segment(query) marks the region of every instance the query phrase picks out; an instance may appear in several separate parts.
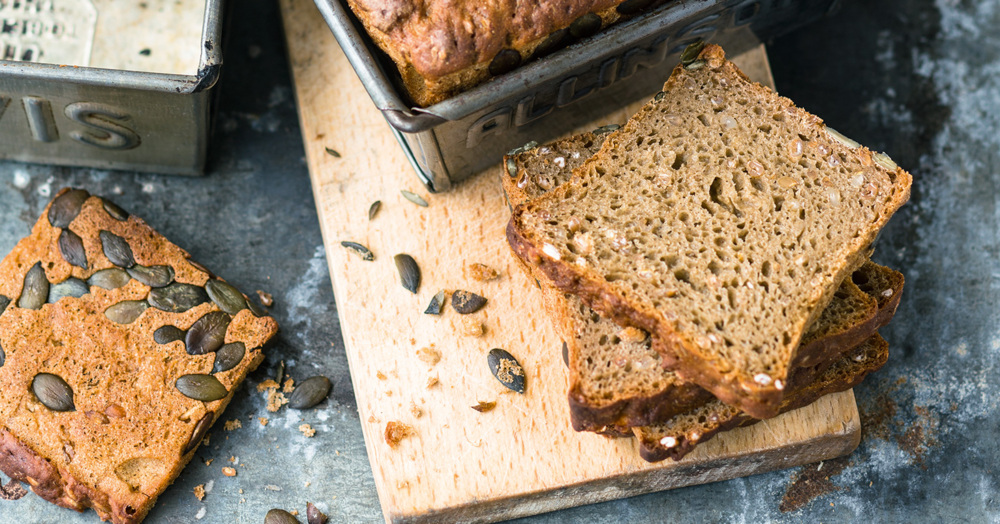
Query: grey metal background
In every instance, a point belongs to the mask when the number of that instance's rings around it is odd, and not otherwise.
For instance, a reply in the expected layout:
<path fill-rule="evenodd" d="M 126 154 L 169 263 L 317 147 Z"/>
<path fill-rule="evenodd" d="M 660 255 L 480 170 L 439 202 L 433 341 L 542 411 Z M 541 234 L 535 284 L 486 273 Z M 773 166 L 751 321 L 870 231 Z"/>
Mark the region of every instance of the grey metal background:
<path fill-rule="evenodd" d="M 524 523 L 617 522 L 999 522 L 1000 348 L 1000 232 L 1000 1 L 846 0 L 838 15 L 773 43 L 769 51 L 779 89 L 847 135 L 886 152 L 915 174 L 913 197 L 883 235 L 875 259 L 904 271 L 909 281 L 895 322 L 882 332 L 892 345 L 889 365 L 856 389 L 866 426 L 860 449 L 845 460 L 825 463 L 821 471 L 837 471 L 825 492 L 795 512 L 780 512 L 781 499 L 800 474 L 819 465 L 579 508 L 528 519 Z M 214 428 L 210 447 L 198 456 L 215 459 L 210 468 L 194 461 L 166 492 L 147 521 L 151 523 L 260 523 L 269 507 L 304 510 L 306 500 L 318 503 L 338 522 L 380 522 L 381 517 L 357 415 L 299 134 L 276 6 L 269 0 L 243 0 L 233 19 L 234 38 L 221 84 L 221 112 L 206 178 L 195 179 L 0 163 L 0 252 L 6 253 L 33 223 L 48 197 L 41 194 L 65 184 L 81 185 L 119 201 L 243 290 L 270 290 L 282 331 L 266 362 L 226 412 L 224 420 L 241 418 L 244 428 L 229 433 Z M 273 372 L 282 357 L 295 378 L 323 372 L 335 381 L 333 400 L 303 417 L 319 431 L 311 441 L 301 436 L 287 410 L 262 429 L 247 417 L 269 416 L 253 386 Z M 0 524 L 93 524 L 97 517 L 55 508 L 31 494 L 16 502 L 0 502 Z M 225 479 L 219 471 L 230 456 L 240 457 L 239 477 Z M 216 485 L 202 504 L 193 497 L 192 487 L 212 479 Z M 203 506 L 207 514 L 199 522 L 194 517 Z M 569 464 L 587 457 L 566 457 Z"/>

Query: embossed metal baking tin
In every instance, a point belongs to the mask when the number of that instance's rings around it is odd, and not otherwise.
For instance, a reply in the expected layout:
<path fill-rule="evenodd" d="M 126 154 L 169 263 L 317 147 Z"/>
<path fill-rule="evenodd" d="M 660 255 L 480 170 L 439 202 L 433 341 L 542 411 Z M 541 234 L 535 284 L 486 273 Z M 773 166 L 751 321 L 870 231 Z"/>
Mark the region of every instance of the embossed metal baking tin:
<path fill-rule="evenodd" d="M 615 24 L 591 37 L 428 108 L 410 107 L 401 87 L 394 64 L 373 43 L 343 0 L 314 0 L 377 107 L 382 111 L 423 183 L 432 191 L 445 191 L 462 180 L 498 162 L 506 151 L 532 140 L 544 142 L 659 90 L 686 46 L 699 39 L 719 43 L 733 56 L 763 41 L 827 14 L 835 8 L 839 0 L 671 0 L 640 16 Z"/>
<path fill-rule="evenodd" d="M 0 158 L 28 162 L 189 175 L 202 174 L 213 113 L 213 93 L 222 63 L 221 45 L 223 0 L 121 2 L 117 0 L 0 0 Z"/>

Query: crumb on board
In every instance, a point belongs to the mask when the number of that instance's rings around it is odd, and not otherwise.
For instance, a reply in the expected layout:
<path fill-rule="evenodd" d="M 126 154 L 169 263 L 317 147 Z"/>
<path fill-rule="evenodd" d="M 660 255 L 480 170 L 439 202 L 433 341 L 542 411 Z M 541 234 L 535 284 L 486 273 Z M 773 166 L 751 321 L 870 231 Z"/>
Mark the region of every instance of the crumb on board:
<path fill-rule="evenodd" d="M 310 424 L 302 424 L 298 426 L 298 429 L 305 437 L 310 438 L 316 434 L 316 430 L 312 428 Z"/>
<path fill-rule="evenodd" d="M 236 469 L 232 467 L 223 467 L 222 470 L 223 475 L 229 477 L 234 477 L 238 474 L 237 473 Z"/>
<path fill-rule="evenodd" d="M 429 345 L 431 346 L 420 348 L 416 353 L 418 358 L 429 365 L 432 366 L 436 365 L 441 359 L 441 352 L 436 349 L 434 344 Z"/>
<path fill-rule="evenodd" d="M 384 438 L 386 442 L 391 448 L 395 449 L 402 440 L 414 434 L 414 430 L 410 425 L 397 421 L 389 421 L 386 425 L 384 434 Z"/>
<path fill-rule="evenodd" d="M 371 423 L 379 423 L 380 421 L 380 419 L 379 419 L 373 415 L 370 415 L 369 419 L 368 417 L 368 422 Z"/>
<path fill-rule="evenodd" d="M 381 371 L 377 371 L 376 376 L 377 379 L 382 380 L 386 380 L 387 378 L 387 376 Z"/>
<path fill-rule="evenodd" d="M 265 292 L 262 290 L 255 290 L 262 304 L 266 307 L 271 307 L 273 304 L 273 296 L 269 293 Z"/>
<path fill-rule="evenodd" d="M 289 378 L 284 381 L 284 383 L 282 389 L 283 393 L 291 393 L 294 389 L 294 379 L 290 378 Z"/>
<path fill-rule="evenodd" d="M 428 389 L 432 388 L 439 384 L 439 379 L 435 376 L 430 376 L 432 377 L 428 377 L 425 388 Z"/>
<path fill-rule="evenodd" d="M 493 410 L 496 405 L 496 401 L 478 401 L 477 405 L 471 406 L 471 408 L 481 413 L 485 413 Z"/>
<path fill-rule="evenodd" d="M 423 414 L 424 413 L 422 409 L 418 406 L 417 406 L 415 402 L 411 401 L 410 406 L 410 410 L 411 414 L 413 414 L 415 418 L 420 418 Z"/>
<path fill-rule="evenodd" d="M 478 281 L 490 281 L 499 278 L 500 274 L 496 269 L 491 268 L 491 267 L 481 263 L 472 263 L 466 266 L 466 276 Z"/>
<path fill-rule="evenodd" d="M 259 422 L 261 426 L 265 426 L 268 424 L 269 420 L 268 418 L 264 417 L 258 417 L 258 422 Z"/>
<path fill-rule="evenodd" d="M 242 428 L 242 423 L 238 418 L 233 420 L 229 420 L 224 423 L 224 429 L 227 431 L 231 431 Z"/>
<path fill-rule="evenodd" d="M 256 385 L 257 392 L 263 392 L 269 389 L 277 389 L 280 385 L 272 379 L 267 379 Z"/>
<path fill-rule="evenodd" d="M 299 513 L 298 510 L 293 510 L 289 511 L 289 513 L 294 516 L 298 516 Z"/>
<path fill-rule="evenodd" d="M 279 392 L 275 389 L 269 389 L 268 394 L 266 408 L 269 412 L 276 412 L 284 405 L 288 403 L 288 400 L 283 393 Z"/>
<path fill-rule="evenodd" d="M 485 328 L 480 319 L 473 317 L 463 317 L 460 321 L 460 331 L 463 335 L 475 337 L 479 337 L 483 336 L 485 332 Z"/>
<path fill-rule="evenodd" d="M 205 460 L 205 464 L 206 466 L 210 466 L 211 464 L 215 459 L 213 458 Z"/>
<path fill-rule="evenodd" d="M 195 496 L 199 501 L 203 500 L 206 494 L 204 484 L 200 484 L 195 486 L 193 491 Z"/>

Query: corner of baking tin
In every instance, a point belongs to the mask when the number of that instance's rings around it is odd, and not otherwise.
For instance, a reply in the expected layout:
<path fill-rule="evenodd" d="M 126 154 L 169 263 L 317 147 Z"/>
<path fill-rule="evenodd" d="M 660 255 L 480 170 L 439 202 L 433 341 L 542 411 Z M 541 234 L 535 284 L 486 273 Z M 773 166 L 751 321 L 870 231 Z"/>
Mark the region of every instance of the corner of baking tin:
<path fill-rule="evenodd" d="M 214 63 L 205 66 L 200 69 L 196 76 L 197 81 L 190 92 L 192 93 L 196 93 L 210 89 L 217 83 L 221 74 L 221 63 Z"/>

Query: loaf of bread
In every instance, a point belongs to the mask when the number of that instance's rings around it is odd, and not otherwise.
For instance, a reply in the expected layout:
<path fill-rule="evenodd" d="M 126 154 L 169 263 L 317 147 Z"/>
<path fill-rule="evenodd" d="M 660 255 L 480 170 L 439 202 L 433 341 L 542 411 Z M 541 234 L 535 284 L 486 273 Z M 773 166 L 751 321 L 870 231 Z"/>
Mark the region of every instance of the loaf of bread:
<path fill-rule="evenodd" d="M 911 177 L 883 154 L 875 154 L 824 126 L 820 120 L 742 74 L 717 45 L 709 45 L 671 75 L 662 92 L 623 127 L 609 135 L 598 153 L 577 169 L 571 181 L 515 209 L 507 230 L 510 246 L 526 263 L 538 267 L 563 292 L 572 294 L 610 320 L 651 333 L 654 348 L 679 376 L 710 391 L 719 399 L 759 419 L 778 414 L 791 371 L 801 365 L 832 364 L 844 347 L 821 346 L 812 355 L 799 342 L 833 298 L 839 284 L 866 261 L 872 242 L 893 213 L 908 199 Z"/>
<path fill-rule="evenodd" d="M 543 0 L 536 2 L 485 2 L 432 0 L 421 2 L 410 0 L 347 0 L 350 6 L 374 41 L 396 64 L 405 87 L 416 105 L 425 107 L 446 99 L 496 76 L 509 72 L 524 63 L 555 51 L 579 39 L 592 35 L 623 18 L 632 17 L 662 3 L 665 0 Z"/>
<path fill-rule="evenodd" d="M 188 462 L 245 377 L 264 359 L 262 348 L 277 332 L 276 322 L 231 285 L 218 278 L 142 221 L 109 201 L 80 190 L 61 190 L 26 237 L 0 263 L 0 462 L 0 471 L 29 484 L 34 492 L 53 503 L 77 510 L 93 508 L 102 519 L 121 524 L 140 523 L 158 498 Z"/>

